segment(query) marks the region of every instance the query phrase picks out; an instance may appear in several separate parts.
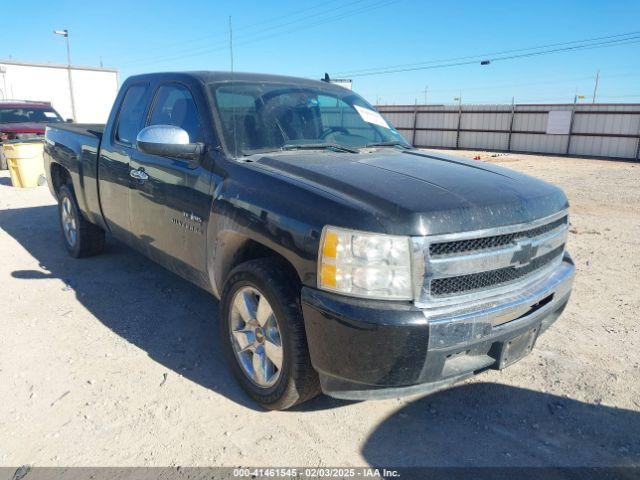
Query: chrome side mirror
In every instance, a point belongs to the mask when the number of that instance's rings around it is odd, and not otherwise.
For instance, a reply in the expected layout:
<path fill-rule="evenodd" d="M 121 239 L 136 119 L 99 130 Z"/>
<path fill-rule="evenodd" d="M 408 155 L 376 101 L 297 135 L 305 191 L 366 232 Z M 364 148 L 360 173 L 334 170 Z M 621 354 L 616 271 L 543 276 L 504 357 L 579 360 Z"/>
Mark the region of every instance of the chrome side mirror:
<path fill-rule="evenodd" d="M 137 136 L 136 141 L 137 148 L 141 151 L 148 154 L 161 156 L 182 158 L 190 160 L 198 160 L 203 152 L 203 143 L 190 143 L 189 135 L 185 130 L 177 126 L 165 125 L 152 125 L 141 130 Z"/>

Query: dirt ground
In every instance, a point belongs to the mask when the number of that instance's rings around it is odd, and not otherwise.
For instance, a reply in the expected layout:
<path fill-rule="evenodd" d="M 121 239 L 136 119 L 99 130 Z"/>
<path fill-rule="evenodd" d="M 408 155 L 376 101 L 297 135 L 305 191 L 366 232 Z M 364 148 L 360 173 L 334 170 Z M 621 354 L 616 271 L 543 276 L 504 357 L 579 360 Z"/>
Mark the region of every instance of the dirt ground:
<path fill-rule="evenodd" d="M 569 246 L 578 270 L 574 294 L 564 315 L 538 342 L 533 353 L 505 371 L 485 373 L 452 389 L 432 395 L 380 401 L 348 402 L 321 397 L 289 412 L 264 412 L 248 401 L 229 374 L 216 340 L 217 301 L 112 239 L 105 255 L 77 261 L 66 255 L 58 228 L 55 205 L 46 187 L 24 190 L 12 188 L 5 171 L 0 179 L 0 465 L 68 466 L 283 465 L 364 466 L 538 465 L 575 466 L 640 465 L 640 165 L 622 162 L 524 155 L 493 156 L 479 152 L 483 159 L 548 180 L 564 188 L 571 200 L 571 230 Z M 457 152 L 471 158 L 478 152 Z"/>

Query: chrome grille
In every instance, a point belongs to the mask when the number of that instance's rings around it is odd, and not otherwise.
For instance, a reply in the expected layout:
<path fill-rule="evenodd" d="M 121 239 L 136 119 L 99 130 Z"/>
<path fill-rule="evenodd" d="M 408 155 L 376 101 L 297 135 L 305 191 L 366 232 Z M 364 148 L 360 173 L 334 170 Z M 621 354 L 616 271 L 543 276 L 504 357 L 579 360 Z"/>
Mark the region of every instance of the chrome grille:
<path fill-rule="evenodd" d="M 561 226 L 567 224 L 567 216 L 561 218 L 544 225 L 539 226 L 528 230 L 506 234 L 487 237 L 456 241 L 433 243 L 430 246 L 430 255 L 435 256 L 453 254 L 471 251 L 485 250 L 499 247 L 507 245 L 521 238 L 534 238 Z"/>
<path fill-rule="evenodd" d="M 443 278 L 431 280 L 430 287 L 431 296 L 442 296 L 466 293 L 483 289 L 496 287 L 517 280 L 542 268 L 554 259 L 561 255 L 564 249 L 563 245 L 541 256 L 534 259 L 524 267 L 518 268 L 512 266 L 480 273 Z"/>
<path fill-rule="evenodd" d="M 568 228 L 568 213 L 564 211 L 548 217 L 525 224 L 471 232 L 414 238 L 414 259 L 416 263 L 416 303 L 424 305 L 459 302 L 469 298 L 478 298 L 515 288 L 522 283 L 532 282 L 560 263 L 564 251 Z"/>

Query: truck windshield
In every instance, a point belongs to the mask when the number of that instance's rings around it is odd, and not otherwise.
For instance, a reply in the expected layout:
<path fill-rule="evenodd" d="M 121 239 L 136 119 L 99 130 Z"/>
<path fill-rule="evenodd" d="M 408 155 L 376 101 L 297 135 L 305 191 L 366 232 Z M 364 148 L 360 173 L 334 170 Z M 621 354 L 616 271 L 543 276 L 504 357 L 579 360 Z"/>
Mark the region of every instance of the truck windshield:
<path fill-rule="evenodd" d="M 17 108 L 13 107 L 9 108 L 4 108 L 0 107 L 0 123 L 25 123 L 29 122 L 40 123 L 46 123 L 61 122 L 62 118 L 52 109 L 28 107 L 23 107 Z"/>
<path fill-rule="evenodd" d="M 210 85 L 220 120 L 225 143 L 229 153 L 236 157 L 269 151 L 302 148 L 322 148 L 356 152 L 361 148 L 369 146 L 380 146 L 410 148 L 406 140 L 389 124 L 361 97 L 348 90 L 340 91 L 336 88 L 327 88 L 268 83 L 235 82 Z"/>

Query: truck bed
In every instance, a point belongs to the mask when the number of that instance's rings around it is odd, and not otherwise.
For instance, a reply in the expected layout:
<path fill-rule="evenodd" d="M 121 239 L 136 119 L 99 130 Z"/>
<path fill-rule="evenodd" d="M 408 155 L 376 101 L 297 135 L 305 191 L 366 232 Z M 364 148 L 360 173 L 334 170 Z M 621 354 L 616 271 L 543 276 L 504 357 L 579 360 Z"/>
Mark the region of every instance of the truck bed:
<path fill-rule="evenodd" d="M 105 128 L 105 124 L 76 123 L 54 123 L 47 126 L 51 128 L 68 131 L 73 133 L 80 134 L 86 136 L 90 136 L 97 137 L 100 141 Z"/>
<path fill-rule="evenodd" d="M 101 219 L 97 182 L 98 176 L 98 161 L 100 146 L 105 125 L 101 124 L 85 124 L 58 123 L 49 124 L 45 136 L 44 158 L 46 171 L 49 175 L 52 158 L 69 173 L 73 181 L 77 201 L 81 211 L 89 221 L 100 225 Z"/>

